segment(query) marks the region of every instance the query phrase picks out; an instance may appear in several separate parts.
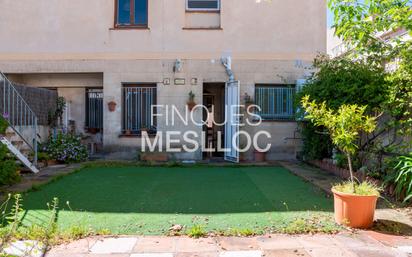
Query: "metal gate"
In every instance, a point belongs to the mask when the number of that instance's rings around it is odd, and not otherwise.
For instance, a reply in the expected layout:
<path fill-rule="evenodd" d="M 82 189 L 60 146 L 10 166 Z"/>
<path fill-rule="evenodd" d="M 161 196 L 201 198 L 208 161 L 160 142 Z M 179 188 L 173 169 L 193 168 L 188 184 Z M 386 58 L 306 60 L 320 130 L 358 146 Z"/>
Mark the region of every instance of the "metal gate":
<path fill-rule="evenodd" d="M 86 93 L 86 128 L 89 130 L 99 130 L 103 129 L 103 90 L 101 89 L 88 89 Z"/>

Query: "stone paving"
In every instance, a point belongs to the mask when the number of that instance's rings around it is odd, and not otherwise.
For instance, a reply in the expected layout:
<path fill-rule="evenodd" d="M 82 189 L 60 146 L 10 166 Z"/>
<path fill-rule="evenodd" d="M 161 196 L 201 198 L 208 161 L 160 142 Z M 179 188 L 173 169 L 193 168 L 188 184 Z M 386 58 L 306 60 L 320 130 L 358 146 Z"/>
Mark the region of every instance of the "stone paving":
<path fill-rule="evenodd" d="M 405 257 L 412 257 L 412 237 L 386 235 L 369 231 L 361 231 L 359 232 L 346 232 L 335 235 L 301 235 L 297 236 L 287 235 L 269 235 L 253 237 L 214 237 L 195 239 L 184 237 L 157 237 L 153 236 L 139 237 L 122 237 L 112 238 L 96 237 L 84 239 L 52 248 L 45 257 L 173 257 L 290 257 L 295 256 L 308 257 L 333 257 L 337 256 L 360 257 L 390 257 L 394 256 Z"/>

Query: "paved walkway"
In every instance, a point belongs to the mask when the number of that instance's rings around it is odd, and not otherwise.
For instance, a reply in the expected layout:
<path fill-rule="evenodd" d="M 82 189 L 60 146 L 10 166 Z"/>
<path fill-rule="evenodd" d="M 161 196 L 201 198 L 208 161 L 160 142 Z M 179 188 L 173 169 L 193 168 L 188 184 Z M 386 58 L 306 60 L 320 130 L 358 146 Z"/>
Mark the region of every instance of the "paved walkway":
<path fill-rule="evenodd" d="M 270 235 L 246 238 L 234 237 L 224 237 L 193 239 L 185 237 L 129 237 L 107 238 L 88 238 L 54 248 L 47 253 L 45 257 L 164 257 L 279 257 L 306 256 L 319 257 L 333 257 L 337 256 L 362 257 L 389 257 L 393 256 L 406 257 L 412 256 L 412 237 L 389 236 L 373 232 L 367 232 L 351 233 L 347 232 L 336 235 L 303 235 L 299 236 L 281 235 Z"/>

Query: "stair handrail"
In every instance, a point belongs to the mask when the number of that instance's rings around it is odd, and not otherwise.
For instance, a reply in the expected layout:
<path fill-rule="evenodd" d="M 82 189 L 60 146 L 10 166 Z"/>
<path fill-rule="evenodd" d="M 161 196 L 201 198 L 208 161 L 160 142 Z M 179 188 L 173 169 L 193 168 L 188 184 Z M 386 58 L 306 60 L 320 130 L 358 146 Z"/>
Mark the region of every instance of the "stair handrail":
<path fill-rule="evenodd" d="M 0 77 L 3 81 L 3 90 L 2 88 L 3 96 L 3 102 L 2 106 L 3 114 L 1 115 L 7 114 L 4 118 L 8 123 L 10 127 L 34 152 L 34 158 L 33 162 L 36 166 L 37 162 L 37 128 L 38 120 L 37 116 L 24 99 L 15 87 L 13 83 L 6 77 L 4 73 L 0 71 Z M 28 139 L 24 136 L 22 132 L 17 129 L 16 126 L 19 126 L 20 130 L 23 127 L 32 127 L 34 131 L 33 132 L 32 138 Z M 19 117 L 15 118 L 16 112 Z M 15 111 L 15 103 L 17 109 Z M 7 98 L 6 95 L 6 88 L 7 90 Z M 14 102 L 16 98 L 16 103 Z"/>

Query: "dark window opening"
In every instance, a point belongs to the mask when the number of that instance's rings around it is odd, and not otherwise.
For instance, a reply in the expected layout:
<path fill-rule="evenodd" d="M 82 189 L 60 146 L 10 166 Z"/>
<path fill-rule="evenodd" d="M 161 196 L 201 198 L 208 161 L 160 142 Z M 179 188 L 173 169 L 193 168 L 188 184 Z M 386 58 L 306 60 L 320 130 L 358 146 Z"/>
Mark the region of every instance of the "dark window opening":
<path fill-rule="evenodd" d="M 101 89 L 87 89 L 86 94 L 86 117 L 85 126 L 87 131 L 91 133 L 93 133 L 100 132 L 103 128 L 103 90 Z"/>
<path fill-rule="evenodd" d="M 116 22 L 115 27 L 147 27 L 148 21 L 148 0 L 116 0 Z"/>

